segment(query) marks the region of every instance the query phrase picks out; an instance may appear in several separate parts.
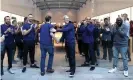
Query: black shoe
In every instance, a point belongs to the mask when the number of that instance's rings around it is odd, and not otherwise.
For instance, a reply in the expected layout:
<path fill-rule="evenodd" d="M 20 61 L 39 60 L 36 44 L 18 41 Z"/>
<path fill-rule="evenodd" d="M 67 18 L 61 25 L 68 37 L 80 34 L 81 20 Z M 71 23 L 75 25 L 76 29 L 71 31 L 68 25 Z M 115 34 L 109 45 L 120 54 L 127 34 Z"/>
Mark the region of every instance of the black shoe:
<path fill-rule="evenodd" d="M 88 62 L 87 64 L 85 63 L 80 66 L 82 67 L 88 67 L 89 66 Z"/>
<path fill-rule="evenodd" d="M 45 72 L 41 72 L 41 76 L 44 76 L 45 74 Z"/>
<path fill-rule="evenodd" d="M 71 70 L 67 70 L 66 72 L 71 72 Z"/>
<path fill-rule="evenodd" d="M 26 72 L 26 68 L 25 66 L 22 70 L 22 73 Z"/>
<path fill-rule="evenodd" d="M 29 66 L 32 68 L 40 68 L 35 64 L 33 65 Z"/>
<path fill-rule="evenodd" d="M 74 72 L 71 72 L 69 76 L 69 77 L 73 78 L 71 77 L 74 77 Z"/>
<path fill-rule="evenodd" d="M 91 71 L 95 70 L 95 67 L 91 67 L 90 70 Z"/>
<path fill-rule="evenodd" d="M 54 73 L 54 69 L 47 69 L 47 71 L 45 72 L 50 73 Z"/>

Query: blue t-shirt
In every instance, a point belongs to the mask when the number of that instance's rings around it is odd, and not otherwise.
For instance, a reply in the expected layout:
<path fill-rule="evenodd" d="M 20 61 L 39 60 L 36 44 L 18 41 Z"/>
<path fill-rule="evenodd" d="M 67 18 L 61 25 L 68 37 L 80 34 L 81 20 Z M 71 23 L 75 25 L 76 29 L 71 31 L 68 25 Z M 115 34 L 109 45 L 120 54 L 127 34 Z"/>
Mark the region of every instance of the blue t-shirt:
<path fill-rule="evenodd" d="M 47 45 L 48 46 L 52 46 L 53 45 L 52 40 L 52 36 L 50 34 L 50 29 L 54 27 L 49 23 L 44 23 L 46 24 L 41 25 L 40 34 L 40 44 Z"/>
<path fill-rule="evenodd" d="M 5 35 L 5 42 L 4 40 L 6 46 L 7 45 L 14 43 L 14 33 L 15 31 L 14 26 L 10 25 L 2 24 L 1 27 L 1 35 Z M 11 28 L 12 32 L 8 32 L 5 34 L 4 32 L 9 28 Z"/>
<path fill-rule="evenodd" d="M 26 41 L 28 40 L 28 41 L 30 40 L 31 41 L 32 40 L 32 41 L 35 40 L 35 30 L 34 30 L 34 27 L 32 27 L 32 30 L 27 35 L 23 36 L 23 40 Z M 29 23 L 26 23 L 23 25 L 22 30 L 29 30 L 32 24 Z M 34 25 L 33 25 L 34 26 Z"/>

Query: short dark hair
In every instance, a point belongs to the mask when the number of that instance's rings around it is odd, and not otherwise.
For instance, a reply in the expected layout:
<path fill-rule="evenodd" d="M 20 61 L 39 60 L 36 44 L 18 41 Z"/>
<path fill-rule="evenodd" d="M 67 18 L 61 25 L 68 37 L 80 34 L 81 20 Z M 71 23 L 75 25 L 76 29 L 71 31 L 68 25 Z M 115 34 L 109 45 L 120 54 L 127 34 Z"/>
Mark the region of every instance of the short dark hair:
<path fill-rule="evenodd" d="M 8 17 L 10 16 L 5 16 L 4 19 L 5 21 L 7 17 Z"/>
<path fill-rule="evenodd" d="M 50 16 L 46 16 L 45 19 L 46 22 L 49 22 L 50 21 L 52 17 Z"/>
<path fill-rule="evenodd" d="M 28 16 L 31 15 L 33 14 L 29 14 Z"/>
<path fill-rule="evenodd" d="M 104 18 L 104 22 L 106 20 L 110 20 L 108 18 Z"/>
<path fill-rule="evenodd" d="M 29 17 L 24 17 L 24 23 L 28 18 Z"/>

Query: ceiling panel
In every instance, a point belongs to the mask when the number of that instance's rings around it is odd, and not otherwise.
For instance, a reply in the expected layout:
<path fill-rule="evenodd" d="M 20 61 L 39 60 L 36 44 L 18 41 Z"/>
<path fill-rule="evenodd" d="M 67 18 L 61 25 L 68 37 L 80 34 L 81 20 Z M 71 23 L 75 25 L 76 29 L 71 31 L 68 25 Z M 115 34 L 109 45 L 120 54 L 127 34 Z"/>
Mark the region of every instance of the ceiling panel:
<path fill-rule="evenodd" d="M 83 4 L 86 4 L 87 0 L 33 0 L 37 7 L 38 7 L 42 10 L 47 9 L 57 9 L 61 8 L 62 10 L 62 8 L 67 9 L 76 9 L 76 10 L 83 6 Z"/>

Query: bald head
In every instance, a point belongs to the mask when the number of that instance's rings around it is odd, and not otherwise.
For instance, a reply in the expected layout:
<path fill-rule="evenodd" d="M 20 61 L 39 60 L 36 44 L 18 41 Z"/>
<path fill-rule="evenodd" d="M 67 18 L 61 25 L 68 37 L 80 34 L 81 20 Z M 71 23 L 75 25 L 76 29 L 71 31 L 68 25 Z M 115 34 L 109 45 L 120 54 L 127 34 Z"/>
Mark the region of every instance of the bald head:
<path fill-rule="evenodd" d="M 116 24 L 119 26 L 120 26 L 124 23 L 123 22 L 122 18 L 117 18 L 116 20 Z"/>

